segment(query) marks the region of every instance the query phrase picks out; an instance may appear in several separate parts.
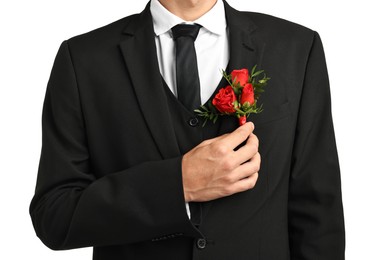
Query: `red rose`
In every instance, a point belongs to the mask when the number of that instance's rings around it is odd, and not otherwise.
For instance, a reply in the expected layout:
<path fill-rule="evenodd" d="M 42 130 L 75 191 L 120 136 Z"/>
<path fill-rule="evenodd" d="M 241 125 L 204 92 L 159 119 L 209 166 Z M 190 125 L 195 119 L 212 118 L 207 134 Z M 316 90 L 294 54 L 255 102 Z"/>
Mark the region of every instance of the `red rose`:
<path fill-rule="evenodd" d="M 234 113 L 235 111 L 234 107 L 234 103 L 237 99 L 235 94 L 231 86 L 227 86 L 226 88 L 223 88 L 219 90 L 219 91 L 214 98 L 212 102 L 212 103 L 220 113 Z"/>
<path fill-rule="evenodd" d="M 248 69 L 243 69 L 239 70 L 233 70 L 231 73 L 233 83 L 235 84 L 239 83 L 242 87 L 243 86 L 247 83 L 249 78 L 249 74 Z"/>
<path fill-rule="evenodd" d="M 254 99 L 254 91 L 253 87 L 251 83 L 248 83 L 243 87 L 240 101 L 241 105 L 243 105 L 247 102 L 249 102 L 249 105 L 253 105 L 255 100 Z"/>

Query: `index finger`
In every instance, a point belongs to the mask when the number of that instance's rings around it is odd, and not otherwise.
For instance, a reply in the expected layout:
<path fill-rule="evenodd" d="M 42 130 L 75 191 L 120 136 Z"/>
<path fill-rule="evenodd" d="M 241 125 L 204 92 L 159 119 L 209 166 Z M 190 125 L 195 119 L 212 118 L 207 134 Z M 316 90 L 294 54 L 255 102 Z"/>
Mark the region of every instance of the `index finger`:
<path fill-rule="evenodd" d="M 247 122 L 247 123 L 239 127 L 231 133 L 229 134 L 221 140 L 219 141 L 225 143 L 230 147 L 228 148 L 234 149 L 249 137 L 252 132 L 253 132 L 254 128 L 254 124 L 251 122 Z"/>

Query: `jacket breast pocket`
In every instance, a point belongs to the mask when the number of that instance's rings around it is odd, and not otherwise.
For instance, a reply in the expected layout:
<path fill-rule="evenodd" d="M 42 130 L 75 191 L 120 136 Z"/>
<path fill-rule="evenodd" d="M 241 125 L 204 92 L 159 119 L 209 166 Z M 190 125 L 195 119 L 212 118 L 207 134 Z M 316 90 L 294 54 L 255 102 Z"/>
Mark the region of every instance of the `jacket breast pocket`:
<path fill-rule="evenodd" d="M 255 129 L 257 129 L 261 127 L 264 127 L 273 122 L 290 116 L 291 115 L 289 102 L 286 102 L 280 105 L 276 106 L 274 106 L 264 107 L 263 111 L 261 113 L 253 115 L 253 114 L 250 115 L 247 120 L 253 122 L 255 125 Z"/>
<path fill-rule="evenodd" d="M 293 130 L 292 123 L 292 116 L 290 107 L 290 103 L 286 102 L 282 104 L 277 106 L 272 106 L 266 107 L 264 111 L 259 114 L 255 115 L 254 117 L 250 116 L 249 119 L 254 123 L 255 127 L 254 133 L 258 137 L 259 141 L 259 152 L 263 157 L 267 156 L 271 149 L 277 149 L 284 153 L 284 149 L 291 145 L 291 131 Z"/>

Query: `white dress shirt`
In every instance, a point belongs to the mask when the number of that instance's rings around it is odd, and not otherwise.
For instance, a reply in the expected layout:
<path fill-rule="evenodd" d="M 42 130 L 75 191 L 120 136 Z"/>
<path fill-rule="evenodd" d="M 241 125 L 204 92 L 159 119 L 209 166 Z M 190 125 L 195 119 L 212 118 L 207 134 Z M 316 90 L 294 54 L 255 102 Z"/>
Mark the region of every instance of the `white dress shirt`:
<path fill-rule="evenodd" d="M 226 69 L 229 59 L 229 44 L 227 26 L 223 1 L 218 0 L 211 10 L 210 10 L 198 19 L 194 21 L 185 21 L 170 12 L 157 0 L 151 0 L 150 10 L 153 18 L 153 23 L 155 35 L 155 40 L 158 59 L 160 72 L 168 86 L 174 95 L 177 96 L 176 71 L 175 43 L 172 36 L 171 28 L 178 24 L 184 23 L 189 24 L 196 23 L 202 26 L 195 41 L 195 46 L 200 84 L 201 105 L 206 103 L 216 89 L 222 77 L 221 71 Z M 188 203 L 186 203 L 187 214 L 190 218 L 190 212 Z"/>
<path fill-rule="evenodd" d="M 157 0 L 151 0 L 150 10 L 153 18 L 153 23 L 155 35 L 155 40 L 160 71 L 162 76 L 174 95 L 177 96 L 176 77 L 175 44 L 172 37 L 171 28 L 178 24 L 184 23 L 189 24 L 196 23 L 202 26 L 195 41 L 195 46 L 200 84 L 201 104 L 204 104 L 211 96 L 216 89 L 222 77 L 222 70 L 226 69 L 229 59 L 229 44 L 225 11 L 223 1 L 218 0 L 211 10 L 210 10 L 198 19 L 194 21 L 185 21 L 170 12 Z"/>

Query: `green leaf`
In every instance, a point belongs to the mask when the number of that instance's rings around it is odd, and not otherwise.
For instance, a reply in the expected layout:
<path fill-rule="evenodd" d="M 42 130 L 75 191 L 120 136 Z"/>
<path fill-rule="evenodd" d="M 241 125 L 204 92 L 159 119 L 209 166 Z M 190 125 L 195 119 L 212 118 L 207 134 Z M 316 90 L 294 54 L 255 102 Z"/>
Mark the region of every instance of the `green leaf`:
<path fill-rule="evenodd" d="M 233 88 L 235 95 L 239 96 L 241 93 L 241 88 L 240 87 L 238 88 L 234 88 L 233 86 Z"/>
<path fill-rule="evenodd" d="M 223 76 L 229 84 L 230 86 L 234 87 L 233 84 L 232 77 L 231 75 L 227 75 L 226 71 L 224 70 L 222 70 L 222 74 Z"/>
<path fill-rule="evenodd" d="M 259 70 L 261 71 L 258 71 L 253 74 L 252 73 L 252 77 L 256 77 L 265 71 L 263 70 Z"/>
<path fill-rule="evenodd" d="M 257 67 L 257 63 L 256 65 L 254 65 L 251 71 L 251 77 L 253 75 Z"/>
<path fill-rule="evenodd" d="M 206 124 L 208 119 L 206 118 L 203 123 L 202 127 L 204 127 Z"/>
<path fill-rule="evenodd" d="M 214 125 L 215 124 L 218 118 L 218 114 L 216 114 L 213 120 Z"/>

